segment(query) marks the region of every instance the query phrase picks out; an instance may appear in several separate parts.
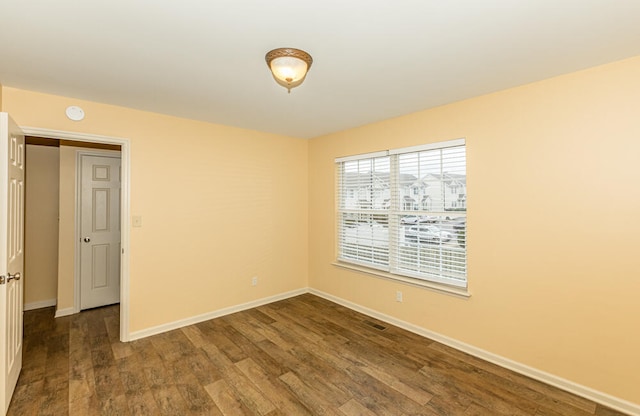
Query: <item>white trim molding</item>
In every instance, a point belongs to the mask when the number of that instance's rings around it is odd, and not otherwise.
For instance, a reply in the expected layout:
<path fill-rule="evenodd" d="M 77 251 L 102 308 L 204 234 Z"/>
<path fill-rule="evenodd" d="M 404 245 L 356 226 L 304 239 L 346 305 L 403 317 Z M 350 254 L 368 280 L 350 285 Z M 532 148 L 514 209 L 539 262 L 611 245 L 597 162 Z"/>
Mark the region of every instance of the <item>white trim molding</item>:
<path fill-rule="evenodd" d="M 640 405 L 610 395 L 557 376 L 512 360 L 421 327 L 393 317 L 313 288 L 309 288 L 309 293 L 313 294 L 348 308 L 433 340 L 476 357 L 563 390 L 577 395 L 615 410 L 634 416 L 640 416 Z"/>
<path fill-rule="evenodd" d="M 130 340 L 135 340 L 158 334 L 220 317 L 275 302 L 304 294 L 309 292 L 308 288 L 303 288 L 272 296 L 229 307 L 209 312 L 199 315 L 145 329 L 130 333 Z"/>
<path fill-rule="evenodd" d="M 25 303 L 23 307 L 23 311 L 28 311 L 38 309 L 55 306 L 57 305 L 57 299 L 53 298 L 55 299 L 51 299 L 33 302 L 27 303 Z"/>
<path fill-rule="evenodd" d="M 70 308 L 58 309 L 56 311 L 54 317 L 57 318 L 72 315 L 76 313 L 77 313 L 73 307 L 68 307 Z"/>
<path fill-rule="evenodd" d="M 381 270 L 377 270 L 369 267 L 356 265 L 351 263 L 343 262 L 337 260 L 331 265 L 338 267 L 384 279 L 400 282 L 409 285 L 426 289 L 440 293 L 453 296 L 464 299 L 470 298 L 471 294 L 467 288 L 453 286 L 425 280 L 421 280 L 404 276 L 399 274 L 394 274 Z"/>

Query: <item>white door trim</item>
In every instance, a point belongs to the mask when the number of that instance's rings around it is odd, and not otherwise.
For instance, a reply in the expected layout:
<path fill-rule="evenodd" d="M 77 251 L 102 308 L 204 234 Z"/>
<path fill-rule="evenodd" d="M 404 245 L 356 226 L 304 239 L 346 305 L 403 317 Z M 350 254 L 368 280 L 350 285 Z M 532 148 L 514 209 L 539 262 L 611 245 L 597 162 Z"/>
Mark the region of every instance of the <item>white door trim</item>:
<path fill-rule="evenodd" d="M 121 145 L 121 167 L 122 171 L 121 182 L 122 189 L 121 206 L 121 265 L 120 324 L 120 340 L 126 342 L 130 340 L 129 321 L 129 315 L 130 307 L 129 302 L 130 272 L 130 230 L 129 226 L 130 210 L 130 173 L 131 169 L 130 154 L 130 139 L 122 138 L 56 130 L 33 127 L 20 126 L 25 135 L 48 138 L 97 143 Z M 79 297 L 74 299 L 74 310 L 79 310 Z M 77 269 L 75 279 L 78 275 Z M 78 248 L 76 243 L 76 253 Z"/>
<path fill-rule="evenodd" d="M 82 180 L 82 156 L 116 156 L 121 157 L 121 151 L 101 149 L 95 149 L 79 148 L 76 152 L 76 165 L 75 214 L 75 229 L 74 260 L 74 313 L 79 313 L 81 309 L 81 244 L 78 244 L 81 240 L 83 236 L 81 235 L 82 229 L 82 202 L 81 198 Z M 123 224 L 121 220 L 121 235 Z M 123 253 L 121 251 L 121 259 Z"/>

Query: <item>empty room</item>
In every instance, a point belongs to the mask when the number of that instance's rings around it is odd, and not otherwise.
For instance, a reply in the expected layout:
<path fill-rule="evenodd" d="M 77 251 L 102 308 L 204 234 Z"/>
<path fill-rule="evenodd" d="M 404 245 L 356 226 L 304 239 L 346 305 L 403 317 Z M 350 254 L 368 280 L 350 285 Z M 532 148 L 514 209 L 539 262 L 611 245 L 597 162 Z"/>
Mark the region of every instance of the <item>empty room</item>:
<path fill-rule="evenodd" d="M 640 264 L 637 253 L 640 246 L 640 3 L 633 1 L 419 1 L 289 2 L 279 1 L 32 2 L 5 0 L 0 5 L 0 241 L 0 408 L 2 415 L 600 415 L 640 415 Z"/>

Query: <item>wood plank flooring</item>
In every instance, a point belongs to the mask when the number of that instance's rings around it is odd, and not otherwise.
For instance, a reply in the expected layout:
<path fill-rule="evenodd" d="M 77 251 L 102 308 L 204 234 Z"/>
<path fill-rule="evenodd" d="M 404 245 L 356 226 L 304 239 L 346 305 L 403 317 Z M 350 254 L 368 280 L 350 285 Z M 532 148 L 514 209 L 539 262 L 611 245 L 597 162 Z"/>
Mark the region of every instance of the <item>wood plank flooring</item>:
<path fill-rule="evenodd" d="M 366 416 L 450 415 L 613 416 L 621 414 L 587 400 L 535 381 L 414 334 L 350 310 L 310 294 L 296 297 L 129 343 L 118 342 L 119 327 L 118 306 L 105 307 L 58 319 L 53 318 L 53 307 L 25 313 L 24 367 L 8 415 L 226 415 L 321 415 Z"/>

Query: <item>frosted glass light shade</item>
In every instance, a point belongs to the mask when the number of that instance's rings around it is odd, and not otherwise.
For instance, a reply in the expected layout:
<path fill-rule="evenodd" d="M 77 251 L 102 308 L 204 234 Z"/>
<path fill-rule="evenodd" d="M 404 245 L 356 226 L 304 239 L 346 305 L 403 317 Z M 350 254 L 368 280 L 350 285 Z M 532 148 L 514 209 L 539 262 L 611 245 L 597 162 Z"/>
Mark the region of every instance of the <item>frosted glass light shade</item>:
<path fill-rule="evenodd" d="M 275 77 L 280 80 L 290 83 L 301 79 L 305 77 L 307 70 L 307 63 L 297 58 L 289 57 L 275 58 L 271 63 L 271 69 Z"/>
<path fill-rule="evenodd" d="M 266 54 L 265 58 L 276 82 L 286 88 L 290 93 L 290 89 L 298 86 L 303 82 L 310 67 L 313 61 L 310 55 L 304 51 L 292 48 L 279 48 L 271 51 Z"/>

